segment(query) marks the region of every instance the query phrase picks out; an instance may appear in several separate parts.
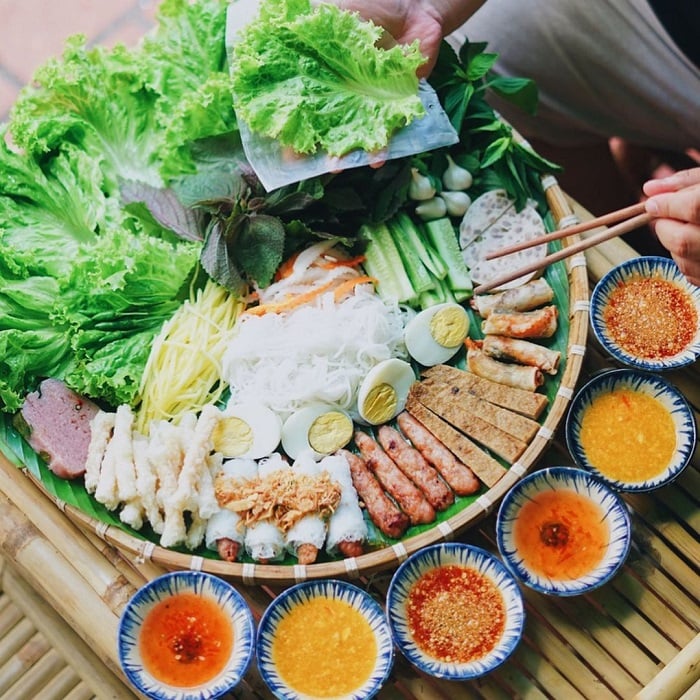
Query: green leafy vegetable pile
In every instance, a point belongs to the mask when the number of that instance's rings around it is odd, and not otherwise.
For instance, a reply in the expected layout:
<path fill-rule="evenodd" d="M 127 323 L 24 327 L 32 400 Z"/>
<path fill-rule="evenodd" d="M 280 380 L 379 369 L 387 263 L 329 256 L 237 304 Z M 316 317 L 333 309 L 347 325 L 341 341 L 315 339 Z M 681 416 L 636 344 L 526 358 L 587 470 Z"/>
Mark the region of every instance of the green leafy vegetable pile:
<path fill-rule="evenodd" d="M 133 402 L 154 335 L 182 302 L 197 271 L 202 241 L 185 240 L 160 224 L 147 208 L 124 205 L 119 192 L 125 181 L 161 189 L 172 175 L 196 171 L 190 147 L 197 140 L 235 129 L 224 44 L 227 1 L 211 0 L 191 4 L 186 0 L 167 0 L 160 6 L 157 29 L 138 48 L 88 49 L 82 36 L 70 38 L 62 55 L 39 69 L 14 106 L 9 126 L 2 127 L 0 158 L 0 409 L 13 411 L 45 375 L 64 379 L 75 389 L 113 404 Z"/>
<path fill-rule="evenodd" d="M 349 247 L 362 247 L 361 226 L 385 222 L 406 209 L 411 167 L 429 171 L 444 165 L 445 152 L 391 161 L 380 169 L 357 168 L 265 192 L 243 153 L 232 100 L 234 82 L 248 97 L 246 117 L 259 108 L 260 119 L 270 125 L 284 114 L 290 122 L 273 127 L 316 145 L 350 147 L 349 133 L 372 132 L 379 129 L 352 97 L 371 84 L 385 125 L 404 123 L 415 108 L 415 69 L 422 61 L 416 46 L 387 51 L 380 62 L 369 50 L 377 30 L 328 6 L 310 12 L 309 0 L 264 0 L 260 24 L 240 43 L 240 68 L 232 77 L 225 50 L 227 0 L 164 0 L 159 7 L 156 29 L 135 48 L 88 48 L 80 35 L 69 39 L 62 57 L 47 61 L 21 95 L 0 133 L 0 410 L 14 411 L 45 375 L 63 379 L 78 391 L 113 404 L 134 403 L 152 340 L 193 288 L 208 276 L 236 292 L 250 285 L 267 286 L 283 258 L 318 237 L 340 236 Z M 488 82 L 494 55 L 484 53 L 484 45 L 470 44 L 458 56 L 446 48 L 436 69 L 434 85 L 463 140 L 458 152 L 450 151 L 474 173 L 475 187 L 503 186 L 519 201 L 538 194 L 539 174 L 554 167 L 517 142 L 510 128 L 499 121 L 484 99 L 489 86 L 517 99 L 534 97 L 531 83 Z M 280 90 L 296 80 L 307 89 L 320 81 L 329 65 L 336 73 L 331 90 L 315 93 L 313 124 L 294 120 L 303 90 Z M 252 99 L 255 52 L 265 44 L 274 55 L 274 75 L 264 76 L 270 89 L 264 110 Z M 335 132 L 320 115 L 352 112 L 352 125 Z M 268 29 L 279 24 L 274 40 Z"/>

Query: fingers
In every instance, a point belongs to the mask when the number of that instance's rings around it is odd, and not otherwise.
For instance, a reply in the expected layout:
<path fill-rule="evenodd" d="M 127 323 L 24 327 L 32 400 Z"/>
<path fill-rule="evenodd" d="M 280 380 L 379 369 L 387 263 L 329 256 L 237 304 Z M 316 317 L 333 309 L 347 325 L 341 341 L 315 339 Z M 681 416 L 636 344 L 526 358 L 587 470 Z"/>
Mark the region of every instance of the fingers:
<path fill-rule="evenodd" d="M 646 211 L 655 218 L 669 218 L 700 225 L 700 184 L 693 184 L 677 191 L 667 192 L 650 197 L 645 204 Z"/>
<path fill-rule="evenodd" d="M 670 219 L 658 219 L 654 225 L 654 230 L 661 244 L 668 250 L 682 272 L 692 284 L 700 287 L 700 225 L 681 222 Z"/>
<path fill-rule="evenodd" d="M 667 177 L 659 178 L 644 183 L 643 188 L 644 193 L 648 196 L 652 196 L 660 193 L 669 192 L 674 192 L 700 183 L 700 167 L 679 171 Z"/>

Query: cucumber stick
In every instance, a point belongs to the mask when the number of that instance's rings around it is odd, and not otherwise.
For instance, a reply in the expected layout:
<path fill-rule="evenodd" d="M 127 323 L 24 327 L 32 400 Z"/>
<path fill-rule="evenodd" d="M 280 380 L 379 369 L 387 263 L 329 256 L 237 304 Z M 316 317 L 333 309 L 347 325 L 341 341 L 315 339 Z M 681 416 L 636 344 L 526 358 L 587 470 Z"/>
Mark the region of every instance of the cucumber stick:
<path fill-rule="evenodd" d="M 435 288 L 435 279 L 424 264 L 415 244 L 416 236 L 412 224 L 408 229 L 395 217 L 387 223 L 389 230 L 403 262 L 405 270 L 417 295 Z"/>
<path fill-rule="evenodd" d="M 470 294 L 473 287 L 468 267 L 465 262 L 453 227 L 449 218 L 445 217 L 424 223 L 425 228 L 430 242 L 447 267 L 447 278 L 451 289 L 466 292 Z"/>
<path fill-rule="evenodd" d="M 382 299 L 410 303 L 416 303 L 417 295 L 404 267 L 402 259 L 386 224 L 364 224 L 360 230 L 360 235 L 366 241 L 365 258 L 363 265 L 366 273 L 377 280 L 377 292 Z"/>
<path fill-rule="evenodd" d="M 400 212 L 384 224 L 363 225 L 360 232 L 366 244 L 364 268 L 367 274 L 377 279 L 377 292 L 384 300 L 392 299 L 416 307 L 424 308 L 448 301 L 464 302 L 472 295 L 472 284 L 469 271 L 463 259 L 454 229 L 449 217 L 427 222 L 416 223 L 406 212 Z"/>
<path fill-rule="evenodd" d="M 390 223 L 392 234 L 396 228 L 402 233 L 402 243 L 414 249 L 425 266 L 431 274 L 439 279 L 444 279 L 447 273 L 447 268 L 441 259 L 428 243 L 425 234 L 418 224 L 416 224 L 406 212 L 399 211 Z"/>

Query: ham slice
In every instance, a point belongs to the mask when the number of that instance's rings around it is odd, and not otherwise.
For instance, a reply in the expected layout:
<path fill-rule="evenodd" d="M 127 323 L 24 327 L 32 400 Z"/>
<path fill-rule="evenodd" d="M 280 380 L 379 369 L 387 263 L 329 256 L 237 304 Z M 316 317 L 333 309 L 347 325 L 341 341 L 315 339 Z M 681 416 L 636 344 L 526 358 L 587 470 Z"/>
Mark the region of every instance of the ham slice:
<path fill-rule="evenodd" d="M 28 394 L 21 409 L 21 415 L 28 428 L 27 440 L 32 448 L 45 460 L 51 471 L 61 478 L 72 479 L 83 475 L 91 436 L 90 422 L 100 409 L 96 404 L 72 391 L 61 381 L 54 379 L 45 379 L 40 385 L 38 391 Z"/>

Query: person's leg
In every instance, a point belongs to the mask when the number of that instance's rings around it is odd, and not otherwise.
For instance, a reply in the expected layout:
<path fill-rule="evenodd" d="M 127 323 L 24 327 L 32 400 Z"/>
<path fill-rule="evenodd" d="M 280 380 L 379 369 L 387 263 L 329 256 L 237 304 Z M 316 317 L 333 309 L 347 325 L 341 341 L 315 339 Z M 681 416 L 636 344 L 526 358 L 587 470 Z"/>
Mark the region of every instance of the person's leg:
<path fill-rule="evenodd" d="M 540 95 L 538 113 L 534 116 L 528 115 L 494 95 L 490 98 L 496 109 L 530 140 L 535 139 L 557 146 L 584 146 L 617 136 L 636 144 L 682 152 L 700 143 L 700 71 L 675 46 L 645 0 L 556 0 L 528 0 L 489 0 L 448 40 L 456 46 L 467 37 L 472 41 L 487 41 L 487 50 L 499 54 L 494 71 L 501 75 L 529 77 L 536 82 Z"/>

